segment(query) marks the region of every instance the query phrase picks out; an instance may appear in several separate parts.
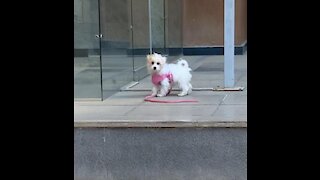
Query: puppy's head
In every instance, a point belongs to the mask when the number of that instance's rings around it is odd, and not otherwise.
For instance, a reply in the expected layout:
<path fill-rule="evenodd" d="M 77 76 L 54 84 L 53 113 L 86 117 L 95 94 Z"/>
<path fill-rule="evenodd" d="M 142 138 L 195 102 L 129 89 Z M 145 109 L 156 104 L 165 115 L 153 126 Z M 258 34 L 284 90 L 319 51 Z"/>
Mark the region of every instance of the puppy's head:
<path fill-rule="evenodd" d="M 147 67 L 149 72 L 152 73 L 158 73 L 163 67 L 163 66 L 166 62 L 166 57 L 164 57 L 161 55 L 156 53 L 152 53 L 154 54 L 147 55 Z"/>

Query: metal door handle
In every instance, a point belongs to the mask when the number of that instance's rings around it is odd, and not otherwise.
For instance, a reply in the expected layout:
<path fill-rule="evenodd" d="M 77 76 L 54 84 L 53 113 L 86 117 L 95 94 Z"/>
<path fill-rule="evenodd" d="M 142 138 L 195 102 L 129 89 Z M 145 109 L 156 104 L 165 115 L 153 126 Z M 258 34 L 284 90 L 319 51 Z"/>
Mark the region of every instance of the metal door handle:
<path fill-rule="evenodd" d="M 100 35 L 98 34 L 94 36 L 97 38 L 102 38 L 103 36 L 101 33 Z"/>

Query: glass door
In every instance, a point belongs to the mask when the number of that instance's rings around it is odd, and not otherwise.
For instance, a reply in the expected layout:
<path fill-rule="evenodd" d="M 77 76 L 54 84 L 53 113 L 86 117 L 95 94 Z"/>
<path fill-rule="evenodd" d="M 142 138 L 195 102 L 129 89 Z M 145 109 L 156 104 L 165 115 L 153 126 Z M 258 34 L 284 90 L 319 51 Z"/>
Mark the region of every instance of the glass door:
<path fill-rule="evenodd" d="M 159 53 L 165 56 L 169 56 L 168 51 L 166 44 L 167 46 L 166 40 L 167 42 L 166 35 L 166 28 L 167 23 L 166 8 L 166 1 L 164 0 L 150 0 L 151 6 L 150 4 L 151 10 L 150 8 L 151 20 L 151 33 L 152 51 L 158 53 Z"/>
<path fill-rule="evenodd" d="M 99 18 L 99 4 L 98 0 L 74 0 L 74 100 L 102 100 L 101 71 L 100 45 Z"/>
<path fill-rule="evenodd" d="M 151 16 L 151 43 L 152 43 L 151 47 L 153 52 L 161 53 L 163 55 L 167 56 L 168 62 L 178 59 L 182 54 L 182 12 L 183 4 L 182 0 L 150 0 L 151 6 L 150 4 L 151 10 L 150 12 Z"/>
<path fill-rule="evenodd" d="M 131 12 L 131 0 L 100 0 L 100 25 L 102 37 L 101 38 L 101 48 L 102 70 L 102 78 L 103 94 L 104 98 L 108 97 L 119 91 L 121 87 L 127 84 L 133 80 L 133 62 L 132 55 L 128 51 L 132 47 L 131 40 L 131 30 L 130 26 Z"/>
<path fill-rule="evenodd" d="M 164 9 L 165 19 L 164 25 L 165 27 L 165 44 L 164 48 L 166 49 L 166 53 L 168 54 L 168 62 L 176 60 L 181 56 L 183 55 L 183 43 L 182 32 L 183 8 L 183 0 L 164 0 L 164 5 L 165 11 Z"/>
<path fill-rule="evenodd" d="M 150 51 L 151 44 L 150 43 L 150 31 L 149 8 L 149 1 L 151 0 L 130 0 L 131 4 L 131 39 L 131 43 L 132 45 L 130 51 L 133 57 L 133 65 L 134 81 L 138 81 L 147 76 L 148 74 L 146 67 L 146 56 Z"/>
<path fill-rule="evenodd" d="M 95 99 L 102 100 L 121 90 L 119 89 L 133 81 L 139 81 L 148 75 L 146 64 L 146 55 L 152 52 L 160 53 L 168 57 L 168 61 L 175 60 L 182 55 L 182 0 L 74 0 L 74 89 L 75 99 Z"/>

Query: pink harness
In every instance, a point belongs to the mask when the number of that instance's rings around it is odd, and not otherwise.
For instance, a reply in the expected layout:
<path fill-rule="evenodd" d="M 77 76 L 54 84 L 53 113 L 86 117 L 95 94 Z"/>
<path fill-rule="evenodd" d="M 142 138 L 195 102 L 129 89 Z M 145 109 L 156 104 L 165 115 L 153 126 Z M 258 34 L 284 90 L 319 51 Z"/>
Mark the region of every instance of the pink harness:
<path fill-rule="evenodd" d="M 170 84 L 172 84 L 173 80 L 173 76 L 172 73 L 169 73 L 160 75 L 155 73 L 155 74 L 152 75 L 152 83 L 155 85 L 160 85 L 161 81 L 162 81 L 166 78 L 168 78 Z"/>
<path fill-rule="evenodd" d="M 160 85 L 162 80 L 163 81 L 166 78 L 168 78 L 170 84 L 170 88 L 167 94 L 167 95 L 171 92 L 173 80 L 173 76 L 172 73 L 168 73 L 166 74 L 161 75 L 157 74 L 153 74 L 152 77 L 152 83 L 155 85 Z M 172 100 L 174 101 L 166 100 L 161 100 L 153 99 L 152 100 L 153 96 L 147 96 L 143 99 L 146 101 L 152 102 L 167 103 L 174 103 L 191 102 L 199 102 L 196 100 Z"/>
<path fill-rule="evenodd" d="M 155 74 L 152 75 L 152 83 L 155 85 L 161 85 L 161 81 L 162 81 L 167 78 L 168 78 L 170 84 L 170 88 L 167 94 L 167 95 L 171 92 L 173 80 L 173 76 L 172 73 L 169 73 L 160 75 L 155 73 Z"/>

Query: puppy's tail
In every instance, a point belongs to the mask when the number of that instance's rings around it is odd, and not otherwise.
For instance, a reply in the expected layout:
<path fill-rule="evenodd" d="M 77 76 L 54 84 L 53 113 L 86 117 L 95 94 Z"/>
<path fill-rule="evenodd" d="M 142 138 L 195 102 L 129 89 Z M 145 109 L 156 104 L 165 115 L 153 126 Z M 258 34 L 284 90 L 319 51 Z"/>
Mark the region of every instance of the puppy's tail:
<path fill-rule="evenodd" d="M 183 67 L 184 67 L 190 71 L 191 71 L 191 67 L 190 69 L 187 61 L 183 59 L 179 59 L 177 63 L 179 65 Z"/>

